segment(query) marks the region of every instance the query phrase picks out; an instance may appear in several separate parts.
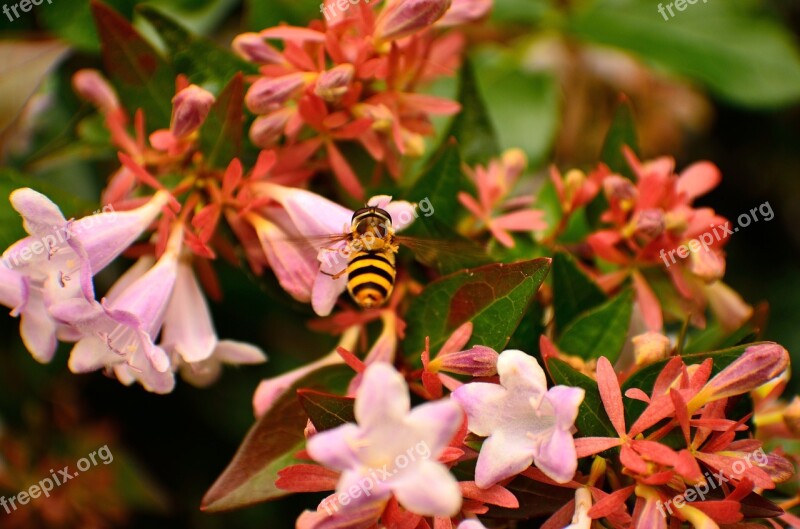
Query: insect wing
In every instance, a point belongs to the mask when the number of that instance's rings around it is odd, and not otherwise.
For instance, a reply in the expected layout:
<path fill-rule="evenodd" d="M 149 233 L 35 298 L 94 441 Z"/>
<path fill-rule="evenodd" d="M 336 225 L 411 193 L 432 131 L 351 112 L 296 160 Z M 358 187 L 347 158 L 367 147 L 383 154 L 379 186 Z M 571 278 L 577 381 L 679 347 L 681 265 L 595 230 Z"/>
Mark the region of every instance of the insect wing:
<path fill-rule="evenodd" d="M 461 268 L 475 266 L 489 262 L 489 258 L 484 249 L 476 243 L 468 239 L 456 240 L 443 240 L 399 235 L 395 237 L 401 247 L 406 247 L 414 253 L 417 260 L 424 264 L 439 269 L 446 268 Z"/>

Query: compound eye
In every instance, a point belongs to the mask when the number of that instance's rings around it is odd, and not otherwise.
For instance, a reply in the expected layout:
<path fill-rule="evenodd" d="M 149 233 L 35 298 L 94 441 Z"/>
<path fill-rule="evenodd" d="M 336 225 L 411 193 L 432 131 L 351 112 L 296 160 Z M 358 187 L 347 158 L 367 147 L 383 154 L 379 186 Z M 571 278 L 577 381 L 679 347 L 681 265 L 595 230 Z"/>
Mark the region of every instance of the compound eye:
<path fill-rule="evenodd" d="M 386 238 L 388 234 L 387 232 L 387 228 L 386 226 L 381 224 L 382 225 L 375 226 L 374 230 L 378 237 L 381 238 Z"/>
<path fill-rule="evenodd" d="M 363 235 L 367 233 L 368 229 L 368 223 L 364 221 L 361 222 L 360 221 L 356 227 L 356 231 L 359 235 Z"/>

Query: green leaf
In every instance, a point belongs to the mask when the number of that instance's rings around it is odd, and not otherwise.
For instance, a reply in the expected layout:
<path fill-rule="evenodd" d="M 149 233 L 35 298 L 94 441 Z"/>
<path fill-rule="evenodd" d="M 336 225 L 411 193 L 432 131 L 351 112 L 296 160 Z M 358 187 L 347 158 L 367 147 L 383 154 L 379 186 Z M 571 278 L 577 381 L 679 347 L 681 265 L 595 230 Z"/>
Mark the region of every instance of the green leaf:
<path fill-rule="evenodd" d="M 327 390 L 344 386 L 354 373 L 348 366 L 335 365 L 321 368 L 298 380 L 283 392 L 269 409 L 258 420 L 248 433 L 233 459 L 206 494 L 201 503 L 201 509 L 207 512 L 225 511 L 284 496 L 288 492 L 274 486 L 280 469 L 298 462 L 293 455 L 303 448 L 305 441 L 304 430 L 309 418 L 296 393 L 299 388 Z"/>
<path fill-rule="evenodd" d="M 792 34 L 755 2 L 716 2 L 689 4 L 684 12 L 674 10 L 675 17 L 665 19 L 658 11 L 657 4 L 646 0 L 602 0 L 583 4 L 584 8 L 576 12 L 567 23 L 567 31 L 580 39 L 628 50 L 668 68 L 678 74 L 703 82 L 719 96 L 734 103 L 756 107 L 787 105 L 800 99 L 800 58 Z"/>
<path fill-rule="evenodd" d="M 294 0 L 271 0 L 267 2 L 260 0 L 248 0 L 246 4 L 247 24 L 248 30 L 259 31 L 277 25 L 283 22 L 288 24 L 306 26 L 309 20 L 323 18 L 319 5 L 323 2 L 298 2 Z M 344 5 L 350 6 L 350 3 Z"/>
<path fill-rule="evenodd" d="M 298 395 L 300 402 L 314 426 L 318 431 L 322 431 L 334 428 L 346 423 L 355 423 L 354 407 L 355 399 L 312 390 L 303 389 L 298 391 Z"/>
<path fill-rule="evenodd" d="M 500 148 L 504 150 L 512 148 L 520 148 L 527 154 L 530 167 L 538 167 L 544 163 L 555 141 L 560 121 L 560 89 L 553 75 L 541 72 L 533 73 L 523 70 L 521 62 L 516 56 L 493 49 L 486 49 L 475 57 L 475 73 L 480 91 L 484 96 L 489 117 L 497 133 Z"/>
<path fill-rule="evenodd" d="M 462 170 L 461 158 L 458 147 L 453 141 L 446 140 L 428 167 L 423 171 L 414 184 L 404 195 L 404 199 L 413 202 L 418 202 L 427 198 L 434 209 L 436 218 L 443 223 L 452 225 L 456 223 L 461 206 L 457 198 L 457 191 L 467 189 L 468 184 Z M 427 220 L 423 217 L 415 221 L 409 228 L 409 233 L 418 226 Z"/>
<path fill-rule="evenodd" d="M 625 290 L 614 298 L 595 308 L 584 313 L 565 329 L 558 343 L 559 348 L 567 353 L 581 357 L 588 360 L 605 356 L 612 362 L 615 362 L 625 343 L 630 322 L 633 306 L 633 291 Z"/>
<path fill-rule="evenodd" d="M 230 82 L 216 99 L 203 126 L 200 131 L 200 143 L 202 151 L 206 154 L 206 164 L 210 167 L 225 168 L 235 157 L 239 156 L 242 146 L 244 90 L 243 83 L 243 77 L 240 73 L 235 75 Z"/>
<path fill-rule="evenodd" d="M 144 110 L 149 130 L 169 127 L 171 113 L 171 100 L 174 94 L 175 75 L 170 67 L 148 42 L 144 40 L 128 21 L 112 9 L 97 0 L 92 0 L 91 7 L 101 41 L 105 72 L 109 74 L 119 93 L 122 103 L 131 113 L 140 107 Z"/>
<path fill-rule="evenodd" d="M 93 20 L 90 2 L 61 2 L 55 0 L 46 7 L 37 11 L 37 17 L 41 24 L 52 33 L 79 50 L 94 53 L 99 53 L 101 48 L 98 34 Z M 106 0 L 106 4 L 125 16 L 131 16 L 135 0 Z"/>
<path fill-rule="evenodd" d="M 485 164 L 491 159 L 500 155 L 500 148 L 495 130 L 490 118 L 475 77 L 474 69 L 471 62 L 467 60 L 462 67 L 458 100 L 462 107 L 444 138 L 452 136 L 458 140 L 463 161 L 469 165 Z"/>
<path fill-rule="evenodd" d="M 556 327 L 559 331 L 563 329 L 579 315 L 582 311 L 594 308 L 606 300 L 606 296 L 593 280 L 588 277 L 579 267 L 574 257 L 565 252 L 557 252 L 553 259 L 553 295 L 554 315 Z"/>
<path fill-rule="evenodd" d="M 546 361 L 548 371 L 555 384 L 583 388 L 586 396 L 580 406 L 575 425 L 581 437 L 618 437 L 604 409 L 596 381 L 574 369 L 565 362 L 556 358 L 551 357 Z"/>
<path fill-rule="evenodd" d="M 407 337 L 403 343 L 404 349 L 409 355 L 417 356 L 424 348 L 426 337 L 430 337 L 431 352 L 438 351 L 455 329 L 467 322 L 473 322 L 473 333 L 469 343 L 483 345 L 501 351 L 514 332 L 550 268 L 550 259 L 543 258 L 512 264 L 491 264 L 475 269 L 465 270 L 439 279 L 429 284 L 410 305 L 407 318 Z"/>
<path fill-rule="evenodd" d="M 258 72 L 255 66 L 245 61 L 236 55 L 228 48 L 223 48 L 204 38 L 193 35 L 188 30 L 156 8 L 149 6 L 141 6 L 138 10 L 142 15 L 156 30 L 166 46 L 176 71 L 187 75 L 191 83 L 201 85 L 212 92 L 219 92 L 222 88 L 235 74 L 242 72 L 249 74 Z"/>
<path fill-rule="evenodd" d="M 628 164 L 623 153 L 623 147 L 627 146 L 637 153 L 639 152 L 635 121 L 632 108 L 628 99 L 624 98 L 617 107 L 614 117 L 605 138 L 601 154 L 601 159 L 612 171 L 632 179 L 634 178 L 632 170 Z"/>

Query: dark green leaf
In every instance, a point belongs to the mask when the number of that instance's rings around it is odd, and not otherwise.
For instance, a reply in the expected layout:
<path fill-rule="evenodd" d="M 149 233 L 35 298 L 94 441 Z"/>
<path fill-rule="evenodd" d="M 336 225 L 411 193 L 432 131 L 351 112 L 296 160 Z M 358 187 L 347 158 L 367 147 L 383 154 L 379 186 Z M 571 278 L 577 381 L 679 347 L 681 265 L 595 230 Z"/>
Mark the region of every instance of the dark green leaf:
<path fill-rule="evenodd" d="M 461 159 L 458 148 L 452 141 L 446 140 L 427 169 L 420 175 L 411 189 L 404 194 L 404 199 L 413 202 L 419 202 L 427 198 L 433 207 L 437 219 L 441 222 L 453 226 L 457 220 L 457 216 L 461 206 L 457 198 L 458 191 L 468 188 L 462 169 Z M 427 220 L 426 218 L 421 218 L 409 227 L 412 230 Z"/>
<path fill-rule="evenodd" d="M 547 369 L 554 382 L 559 385 L 565 385 L 585 389 L 585 397 L 580 406 L 575 425 L 581 437 L 618 437 L 605 411 L 599 392 L 596 381 L 574 369 L 565 362 L 556 358 L 547 359 Z"/>
<path fill-rule="evenodd" d="M 305 442 L 304 431 L 308 417 L 296 393 L 299 388 L 329 390 L 344 386 L 353 374 L 351 369 L 343 365 L 336 365 L 322 368 L 295 382 L 280 395 L 271 407 L 258 420 L 248 433 L 232 461 L 206 494 L 201 503 L 201 509 L 208 512 L 225 511 L 284 496 L 288 492 L 274 486 L 280 469 L 299 462 L 293 455 L 303 447 Z"/>
<path fill-rule="evenodd" d="M 231 160 L 239 155 L 241 150 L 243 125 L 244 118 L 243 111 L 244 91 L 242 74 L 240 73 L 235 75 L 228 85 L 216 99 L 203 126 L 200 131 L 200 143 L 202 151 L 206 154 L 206 164 L 210 167 L 223 168 L 227 167 Z"/>
<path fill-rule="evenodd" d="M 633 110 L 629 101 L 625 98 L 620 103 L 617 108 L 613 119 L 606 136 L 601 154 L 601 159 L 612 171 L 632 179 L 634 176 L 623 154 L 623 147 L 627 146 L 638 154 L 638 143 Z"/>
<path fill-rule="evenodd" d="M 478 87 L 472 63 L 467 60 L 462 67 L 459 94 L 459 101 L 462 107 L 459 113 L 454 120 L 448 133 L 445 137 L 454 137 L 458 140 L 463 161 L 469 165 L 485 164 L 492 158 L 499 156 L 500 148 L 495 130 Z"/>
<path fill-rule="evenodd" d="M 564 252 L 557 252 L 553 260 L 553 297 L 555 325 L 558 330 L 562 330 L 577 317 L 580 312 L 593 308 L 606 301 L 606 296 L 593 280 L 588 277 L 579 267 L 574 257 Z"/>
<path fill-rule="evenodd" d="M 219 92 L 234 75 L 240 72 L 247 74 L 256 73 L 257 69 L 252 64 L 245 61 L 236 55 L 229 49 L 220 47 L 204 38 L 193 35 L 186 29 L 171 18 L 162 13 L 159 9 L 149 6 L 142 6 L 138 10 L 155 29 L 163 40 L 168 50 L 176 72 L 185 74 L 192 83 L 200 85 L 214 92 Z"/>
<path fill-rule="evenodd" d="M 312 390 L 303 389 L 298 391 L 298 395 L 301 404 L 305 410 L 314 426 L 318 431 L 322 431 L 334 428 L 343 424 L 355 422 L 354 407 L 355 399 Z"/>
<path fill-rule="evenodd" d="M 430 337 L 431 352 L 438 351 L 455 329 L 467 322 L 472 322 L 474 327 L 470 343 L 484 345 L 501 351 L 509 340 L 550 268 L 550 260 L 543 258 L 514 264 L 491 264 L 475 269 L 465 270 L 442 278 L 429 284 L 410 306 L 407 317 L 408 333 L 403 345 L 409 356 L 416 356 L 423 350 L 426 337 Z"/>
<path fill-rule="evenodd" d="M 175 75 L 171 68 L 149 43 L 143 39 L 124 17 L 97 0 L 92 0 L 91 7 L 102 45 L 102 49 L 105 71 L 110 76 L 118 91 L 123 104 L 131 113 L 140 107 L 144 110 L 149 130 L 169 127 L 171 113 L 171 100 L 174 95 Z"/>
<path fill-rule="evenodd" d="M 560 349 L 567 353 L 587 359 L 593 359 L 605 355 L 611 362 L 615 362 L 625 343 L 632 313 L 633 303 L 633 291 L 626 290 L 614 298 L 593 309 L 585 312 L 564 330 L 558 344 Z"/>

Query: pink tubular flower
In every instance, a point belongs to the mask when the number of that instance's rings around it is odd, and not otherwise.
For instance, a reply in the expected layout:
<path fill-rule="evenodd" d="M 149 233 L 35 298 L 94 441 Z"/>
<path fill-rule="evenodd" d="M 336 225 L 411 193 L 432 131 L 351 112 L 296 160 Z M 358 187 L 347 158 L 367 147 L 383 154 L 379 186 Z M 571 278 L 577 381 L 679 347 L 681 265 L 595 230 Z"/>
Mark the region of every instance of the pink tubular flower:
<path fill-rule="evenodd" d="M 475 473 L 475 481 L 479 487 L 488 488 L 502 480 L 523 472 L 533 463 L 551 479 L 563 483 L 572 479 L 577 467 L 577 458 L 571 430 L 584 396 L 584 389 L 562 386 L 547 389 L 545 375 L 535 358 L 517 350 L 508 350 L 500 354 L 497 365 L 501 384 L 473 382 L 456 389 L 451 396 L 465 409 L 469 419 L 468 429 L 477 435 L 488 437 L 481 448 Z"/>
<path fill-rule="evenodd" d="M 478 194 L 478 200 L 464 192 L 459 192 L 458 199 L 491 233 L 500 243 L 509 248 L 514 247 L 514 241 L 509 231 L 530 232 L 546 229 L 547 225 L 543 220 L 544 212 L 530 208 L 532 197 L 523 197 L 519 199 L 508 199 L 509 195 L 525 169 L 528 160 L 520 149 L 512 149 L 505 152 L 500 160 L 492 160 L 487 167 L 477 166 L 471 175 L 475 182 Z"/>
<path fill-rule="evenodd" d="M 57 206 L 43 195 L 27 188 L 14 191 L 10 198 L 12 205 L 23 217 L 23 226 L 30 235 L 8 248 L 3 255 L 3 263 L 15 272 L 10 279 L 16 287 L 0 301 L 13 303 L 12 308 L 21 315 L 20 333 L 29 351 L 39 362 L 49 362 L 55 352 L 58 333 L 68 337 L 67 330 L 54 319 L 49 310 L 52 304 L 75 298 L 85 301 L 94 299 L 93 276 L 104 268 L 135 241 L 148 227 L 158 215 L 169 200 L 168 193 L 159 193 L 143 206 L 126 212 L 105 211 L 76 220 L 67 221 Z"/>
<path fill-rule="evenodd" d="M 80 94 L 83 98 L 90 102 L 105 113 L 109 113 L 118 110 L 120 107 L 116 92 L 97 70 L 83 69 L 75 73 L 73 77 L 73 86 L 76 92 Z"/>
<path fill-rule="evenodd" d="M 220 373 L 222 364 L 256 364 L 266 361 L 266 357 L 260 349 L 249 344 L 228 340 L 219 340 L 217 336 L 205 297 L 190 265 L 183 258 L 178 264 L 174 289 L 165 313 L 161 343 L 161 347 L 169 354 L 173 356 L 173 362 L 177 364 L 184 379 L 198 386 L 205 386 L 216 380 Z"/>
<path fill-rule="evenodd" d="M 79 330 L 82 334 L 71 352 L 69 366 L 73 372 L 82 373 L 104 368 L 113 368 L 122 382 L 129 378 L 139 380 L 147 390 L 159 393 L 168 393 L 174 388 L 174 377 L 170 369 L 171 363 L 165 351 L 153 343 L 161 329 L 175 282 L 182 239 L 182 229 L 176 229 L 171 236 L 166 251 L 153 266 L 145 271 L 152 261 L 149 257 L 142 258 L 109 292 L 108 296 L 100 303 L 74 299 L 54 305 L 51 310 L 59 320 Z"/>
<path fill-rule="evenodd" d="M 345 241 L 324 245 L 314 238 L 349 233 L 353 212 L 317 194 L 303 190 L 264 182 L 254 184 L 253 189 L 258 197 L 270 199 L 281 207 L 266 207 L 257 212 L 247 214 L 246 219 L 256 231 L 266 258 L 283 288 L 299 301 L 311 302 L 316 313 L 321 316 L 329 315 L 337 299 L 345 291 L 347 278 L 344 274 L 336 279 L 331 278 L 346 267 L 350 250 Z M 393 225 L 396 232 L 406 228 L 414 218 L 413 205 L 404 201 L 391 201 L 391 197 L 382 195 L 370 198 L 367 204 L 385 209 L 395 221 Z M 308 245 L 301 242 L 303 238 L 309 239 Z"/>
<path fill-rule="evenodd" d="M 346 509 L 355 508 L 378 501 L 386 501 L 393 494 L 402 506 L 412 512 L 426 516 L 453 516 L 459 512 L 461 505 L 461 495 L 457 482 L 444 465 L 436 461 L 455 434 L 462 420 L 462 414 L 455 402 L 447 400 L 424 404 L 411 411 L 408 388 L 402 376 L 389 364 L 375 363 L 367 368 L 355 401 L 356 424 L 349 423 L 315 435 L 308 440 L 307 449 L 312 458 L 333 469 L 342 472 L 337 487 L 337 493 L 346 493 L 364 479 L 372 479 L 374 483 L 370 497 L 352 498 Z M 372 474 L 379 475 L 380 479 L 371 478 Z"/>

